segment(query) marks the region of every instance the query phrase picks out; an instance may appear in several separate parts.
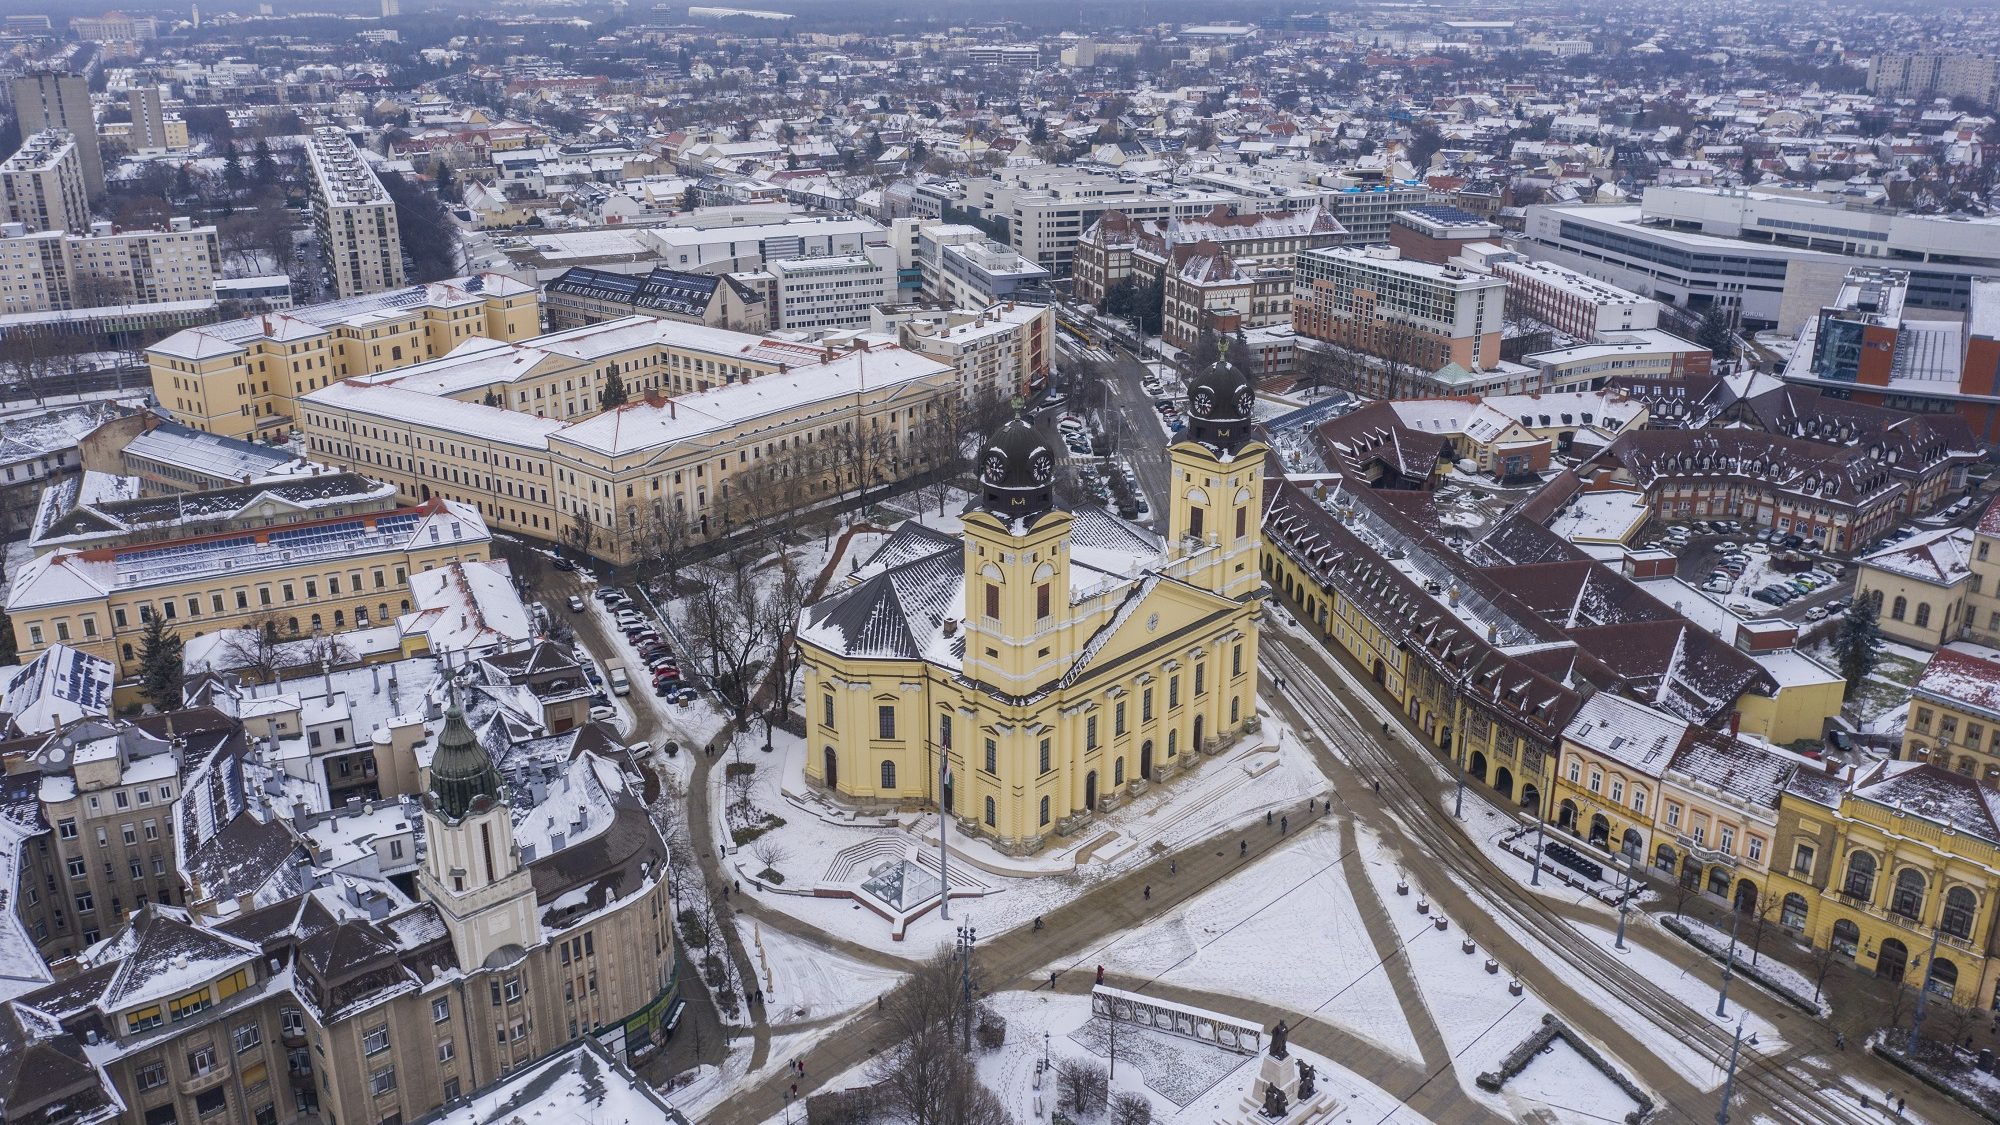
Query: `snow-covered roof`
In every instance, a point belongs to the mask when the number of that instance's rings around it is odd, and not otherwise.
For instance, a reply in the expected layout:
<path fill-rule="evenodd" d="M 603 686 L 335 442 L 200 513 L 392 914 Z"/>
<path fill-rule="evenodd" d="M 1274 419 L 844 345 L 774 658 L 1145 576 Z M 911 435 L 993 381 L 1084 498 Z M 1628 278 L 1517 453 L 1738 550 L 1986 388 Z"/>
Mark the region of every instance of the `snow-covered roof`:
<path fill-rule="evenodd" d="M 1985 714 L 2000 720 L 2000 651 L 1964 642 L 1953 642 L 1942 647 L 1934 653 L 1911 689 L 1915 697 Z"/>
<path fill-rule="evenodd" d="M 1940 586 L 1952 586 L 1969 578 L 1973 538 L 1973 530 L 1966 528 L 1946 528 L 1920 533 L 1900 543 L 1864 556 L 1858 561 L 1865 567 Z"/>
<path fill-rule="evenodd" d="M 1563 733 L 1565 740 L 1604 758 L 1656 778 L 1665 771 L 1689 730 L 1689 724 L 1645 704 L 1600 691 L 1584 702 Z"/>

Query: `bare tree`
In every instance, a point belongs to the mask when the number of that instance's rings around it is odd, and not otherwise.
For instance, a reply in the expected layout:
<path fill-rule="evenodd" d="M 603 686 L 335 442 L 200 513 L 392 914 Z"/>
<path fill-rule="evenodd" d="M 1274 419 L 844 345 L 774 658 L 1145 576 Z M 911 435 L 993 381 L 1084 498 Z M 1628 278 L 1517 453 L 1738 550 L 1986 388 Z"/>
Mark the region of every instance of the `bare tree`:
<path fill-rule="evenodd" d="M 1130 1092 L 1122 1092 L 1112 1099 L 1110 1107 L 1112 1125 L 1151 1125 L 1153 1113 L 1150 1101 L 1142 1095 Z"/>
<path fill-rule="evenodd" d="M 751 672 L 755 661 L 771 642 L 772 615 L 764 609 L 751 550 L 740 549 L 728 552 L 701 568 L 685 606 L 687 632 L 700 660 L 704 662 L 709 679 L 732 708 L 739 723 L 748 717 L 752 696 Z"/>
<path fill-rule="evenodd" d="M 71 285 L 72 306 L 79 308 L 94 308 L 132 304 L 135 297 L 135 289 L 130 278 L 86 268 L 74 276 Z"/>
<path fill-rule="evenodd" d="M 1816 1004 L 1819 999 L 1823 986 L 1824 979 L 1831 967 L 1840 957 L 1830 940 L 1826 945 L 1811 947 L 1809 962 L 1814 972 L 1814 989 L 1813 1000 Z"/>
<path fill-rule="evenodd" d="M 1109 1088 L 1109 1081 L 1106 1068 L 1090 1060 L 1071 1058 L 1059 1062 L 1056 1067 L 1056 1079 L 1061 1103 L 1083 1117 L 1093 1117 L 1106 1107 Z"/>
<path fill-rule="evenodd" d="M 771 835 L 764 835 L 753 842 L 751 849 L 752 854 L 765 870 L 775 871 L 789 856 L 789 851 Z"/>
<path fill-rule="evenodd" d="M 641 520 L 635 538 L 635 543 L 656 573 L 665 575 L 670 581 L 676 579 L 698 537 L 697 530 L 688 517 L 684 506 L 676 496 L 672 503 L 661 501 L 654 503 L 645 518 Z"/>
<path fill-rule="evenodd" d="M 56 334 L 45 329 L 21 327 L 0 334 L 0 369 L 5 371 L 13 385 L 33 396 L 38 404 L 45 400 L 54 376 L 62 370 L 68 350 Z"/>
<path fill-rule="evenodd" d="M 271 681 L 281 666 L 281 656 L 288 632 L 285 619 L 275 612 L 265 612 L 235 628 L 221 646 L 221 655 L 230 665 L 231 669 L 251 673 L 261 681 Z"/>
<path fill-rule="evenodd" d="M 867 1067 L 884 1109 L 894 1119 L 913 1125 L 1008 1125 L 1012 1120 L 995 1096 L 978 1079 L 961 1037 L 967 1002 L 955 953 L 947 948 L 919 967 L 902 987 L 889 994 L 884 1003 L 884 1019 L 896 1043 Z"/>

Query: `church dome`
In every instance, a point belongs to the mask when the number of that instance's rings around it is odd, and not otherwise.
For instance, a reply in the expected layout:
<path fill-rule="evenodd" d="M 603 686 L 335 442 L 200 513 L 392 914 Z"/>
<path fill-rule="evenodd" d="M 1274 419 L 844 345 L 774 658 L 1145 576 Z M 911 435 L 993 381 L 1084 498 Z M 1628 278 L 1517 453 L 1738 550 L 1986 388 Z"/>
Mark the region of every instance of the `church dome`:
<path fill-rule="evenodd" d="M 1053 506 L 1054 454 L 1049 441 L 1024 418 L 1017 417 L 1002 425 L 989 439 L 980 452 L 978 463 L 984 507 L 995 514 L 1008 518 L 1021 518 L 1047 511 Z"/>
<path fill-rule="evenodd" d="M 1221 362 L 1191 377 L 1188 382 L 1187 397 L 1188 422 L 1182 439 L 1198 442 L 1217 453 L 1232 452 L 1250 437 L 1255 403 L 1255 389 L 1251 382 L 1234 364 Z"/>
<path fill-rule="evenodd" d="M 471 810 L 500 799 L 501 778 L 491 759 L 465 720 L 462 710 L 455 704 L 449 708 L 431 763 L 427 805 L 450 821 L 461 821 Z"/>

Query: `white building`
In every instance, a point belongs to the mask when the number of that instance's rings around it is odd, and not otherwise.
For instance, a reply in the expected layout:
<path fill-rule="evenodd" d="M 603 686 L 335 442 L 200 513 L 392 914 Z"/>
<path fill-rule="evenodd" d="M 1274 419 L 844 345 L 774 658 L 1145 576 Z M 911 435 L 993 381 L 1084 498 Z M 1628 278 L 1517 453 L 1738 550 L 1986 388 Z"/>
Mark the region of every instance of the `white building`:
<path fill-rule="evenodd" d="M 0 163 L 0 208 L 4 209 L 5 221 L 19 224 L 31 231 L 85 230 L 90 220 L 87 186 L 76 137 L 64 129 L 53 128 L 29 135 L 20 149 Z"/>
<path fill-rule="evenodd" d="M 166 230 L 118 230 L 109 222 L 92 223 L 88 235 L 58 230 L 29 231 L 15 221 L 0 226 L 0 314 L 22 313 L 173 302 L 213 300 L 220 268 L 220 252 L 216 226 L 195 227 L 189 218 L 176 217 Z"/>
<path fill-rule="evenodd" d="M 887 246 L 873 246 L 860 253 L 790 259 L 769 264 L 768 271 L 774 280 L 776 299 L 772 310 L 774 328 L 788 330 L 817 330 L 867 327 L 873 308 L 894 300 L 897 289 L 897 271 L 894 250 Z"/>

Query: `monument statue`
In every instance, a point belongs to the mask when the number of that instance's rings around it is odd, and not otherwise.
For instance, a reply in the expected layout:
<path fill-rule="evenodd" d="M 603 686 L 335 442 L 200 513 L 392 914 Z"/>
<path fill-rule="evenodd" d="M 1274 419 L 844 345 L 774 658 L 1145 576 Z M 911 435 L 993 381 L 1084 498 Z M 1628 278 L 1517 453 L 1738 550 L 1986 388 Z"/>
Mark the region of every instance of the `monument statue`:
<path fill-rule="evenodd" d="M 1288 1111 L 1287 1099 L 1283 1090 L 1275 1084 L 1266 1087 L 1264 1104 L 1261 1112 L 1264 1117 L 1275 1119 L 1284 1117 Z"/>
<path fill-rule="evenodd" d="M 1275 1028 L 1271 1030 L 1269 1052 L 1270 1056 L 1276 1059 L 1284 1059 L 1288 1057 L 1287 1042 L 1289 1031 L 1286 1023 L 1282 1018 Z"/>
<path fill-rule="evenodd" d="M 1298 1068 L 1298 1083 L 1297 1096 L 1302 1102 L 1312 1097 L 1315 1091 L 1315 1081 L 1316 1075 L 1315 1068 L 1304 1060 L 1300 1059 L 1297 1064 Z"/>

